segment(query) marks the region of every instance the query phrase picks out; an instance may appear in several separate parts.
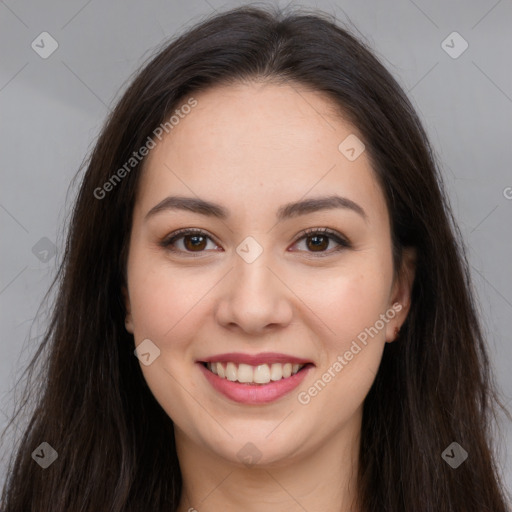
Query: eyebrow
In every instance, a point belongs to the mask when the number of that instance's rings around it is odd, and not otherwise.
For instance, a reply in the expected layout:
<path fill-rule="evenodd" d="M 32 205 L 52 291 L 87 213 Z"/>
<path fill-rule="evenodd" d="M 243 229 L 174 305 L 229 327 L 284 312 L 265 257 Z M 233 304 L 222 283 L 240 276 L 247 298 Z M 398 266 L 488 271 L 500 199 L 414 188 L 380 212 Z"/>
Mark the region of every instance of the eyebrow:
<path fill-rule="evenodd" d="M 282 221 L 290 218 L 308 214 L 323 210 L 338 209 L 347 209 L 353 211 L 358 214 L 367 222 L 367 214 L 361 206 L 350 199 L 337 195 L 328 196 L 308 199 L 290 203 L 284 205 L 279 208 L 276 215 L 278 221 Z M 145 220 L 163 211 L 178 210 L 189 211 L 198 214 L 225 220 L 230 217 L 230 212 L 224 206 L 198 198 L 177 196 L 168 196 L 156 205 L 146 214 Z"/>

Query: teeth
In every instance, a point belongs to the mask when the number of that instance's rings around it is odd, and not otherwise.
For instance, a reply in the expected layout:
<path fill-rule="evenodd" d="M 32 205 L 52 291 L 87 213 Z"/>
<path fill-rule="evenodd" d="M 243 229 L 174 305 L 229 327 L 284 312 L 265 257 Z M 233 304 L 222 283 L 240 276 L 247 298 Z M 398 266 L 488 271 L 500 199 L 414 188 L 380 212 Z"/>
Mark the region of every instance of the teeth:
<path fill-rule="evenodd" d="M 272 381 L 276 381 L 281 380 L 281 379 L 283 375 L 282 369 L 282 365 L 277 363 L 275 363 L 271 365 L 270 375 Z"/>
<path fill-rule="evenodd" d="M 255 383 L 264 384 L 269 383 L 271 379 L 270 378 L 270 370 L 268 365 L 266 364 L 262 364 L 254 368 L 253 373 L 253 379 Z"/>
<path fill-rule="evenodd" d="M 257 366 L 253 366 L 246 364 L 240 364 L 237 366 L 234 362 L 219 363 L 207 363 L 207 368 L 215 374 L 222 378 L 226 378 L 231 381 L 237 381 L 241 383 L 260 384 L 266 384 L 272 381 L 278 381 L 283 378 L 287 378 L 297 373 L 304 365 L 288 363 L 283 364 L 279 363 L 274 363 L 269 366 L 268 364 L 262 364 Z"/>
<path fill-rule="evenodd" d="M 228 362 L 226 368 L 226 378 L 231 381 L 236 381 L 238 377 L 238 375 L 237 368 L 235 364 L 231 362 Z"/>
<path fill-rule="evenodd" d="M 239 364 L 238 369 L 238 378 L 237 380 L 242 383 L 246 383 L 253 382 L 253 376 L 254 372 L 252 367 L 246 364 Z"/>

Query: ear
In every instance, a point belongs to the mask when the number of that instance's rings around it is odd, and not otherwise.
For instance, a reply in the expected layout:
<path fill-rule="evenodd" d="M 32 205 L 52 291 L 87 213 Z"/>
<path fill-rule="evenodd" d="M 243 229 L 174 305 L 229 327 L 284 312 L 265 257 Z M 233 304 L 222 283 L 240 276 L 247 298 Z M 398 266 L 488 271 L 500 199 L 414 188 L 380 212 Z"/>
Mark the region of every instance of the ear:
<path fill-rule="evenodd" d="M 123 284 L 122 289 L 122 293 L 126 311 L 125 323 L 125 327 L 128 332 L 132 334 L 134 333 L 133 326 L 133 324 L 131 312 L 131 306 L 128 292 L 127 288 Z"/>
<path fill-rule="evenodd" d="M 402 264 L 394 283 L 393 284 L 389 307 L 397 313 L 392 320 L 386 324 L 386 341 L 389 342 L 395 341 L 399 334 L 399 330 L 405 321 L 410 309 L 412 289 L 415 277 L 417 256 L 416 248 L 412 247 L 405 247 L 402 253 Z"/>

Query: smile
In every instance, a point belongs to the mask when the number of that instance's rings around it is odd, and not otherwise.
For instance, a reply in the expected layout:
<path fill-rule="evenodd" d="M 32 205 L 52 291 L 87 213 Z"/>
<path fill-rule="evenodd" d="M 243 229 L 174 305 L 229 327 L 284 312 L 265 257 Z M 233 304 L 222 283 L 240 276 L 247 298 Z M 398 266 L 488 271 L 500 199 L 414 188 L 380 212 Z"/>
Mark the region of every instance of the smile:
<path fill-rule="evenodd" d="M 226 354 L 210 358 L 208 361 L 198 361 L 198 365 L 209 384 L 218 392 L 233 401 L 246 404 L 263 404 L 275 401 L 288 394 L 298 387 L 314 364 L 305 360 L 281 354 L 269 354 L 257 356 L 253 356 L 242 354 Z"/>
<path fill-rule="evenodd" d="M 306 365 L 302 364 L 283 363 L 263 364 L 256 366 L 245 364 L 237 364 L 233 362 L 222 363 L 218 362 L 215 363 L 206 363 L 207 368 L 213 373 L 230 381 L 249 384 L 267 384 L 272 381 L 279 381 L 290 377 L 296 373 Z"/>

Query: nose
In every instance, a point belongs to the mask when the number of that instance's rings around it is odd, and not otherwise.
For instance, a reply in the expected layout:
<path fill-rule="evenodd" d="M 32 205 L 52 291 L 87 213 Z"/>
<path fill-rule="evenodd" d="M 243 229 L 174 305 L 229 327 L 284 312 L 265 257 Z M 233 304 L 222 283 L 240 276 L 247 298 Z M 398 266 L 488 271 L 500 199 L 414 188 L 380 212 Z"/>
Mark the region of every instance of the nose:
<path fill-rule="evenodd" d="M 216 317 L 219 324 L 232 331 L 238 330 L 251 335 L 262 334 L 285 327 L 292 322 L 293 314 L 293 293 L 288 287 L 285 279 L 276 268 L 272 268 L 272 264 L 265 251 L 256 260 L 249 264 L 236 254 L 234 258 L 234 267 L 225 278 L 220 289 L 220 294 L 216 310 Z"/>

